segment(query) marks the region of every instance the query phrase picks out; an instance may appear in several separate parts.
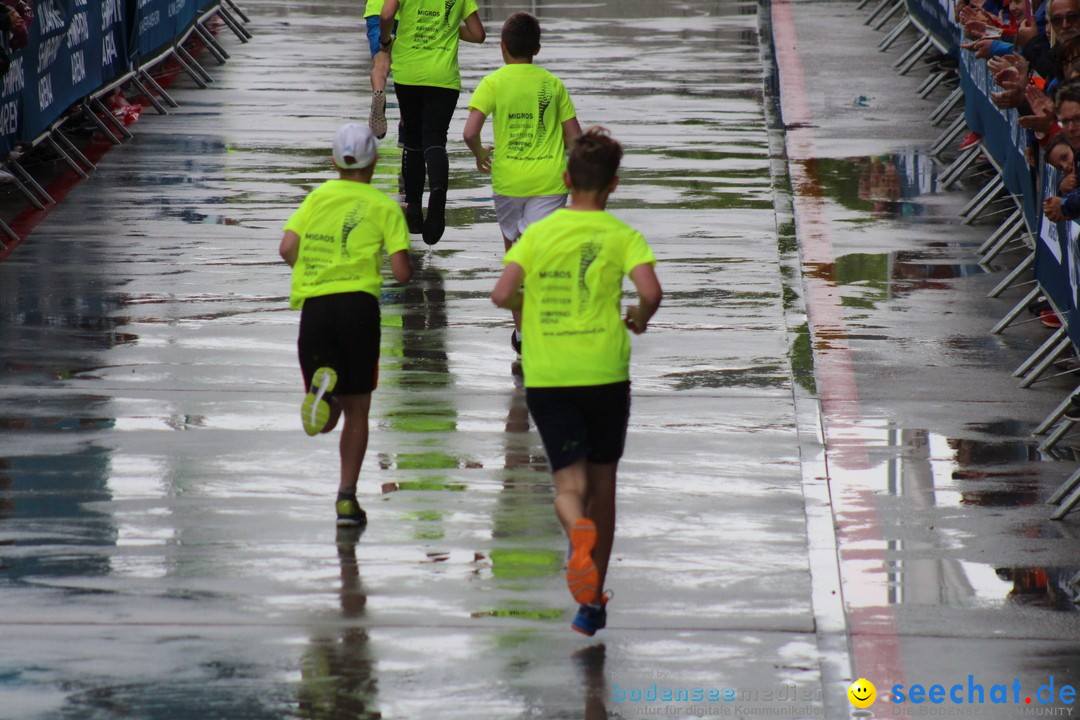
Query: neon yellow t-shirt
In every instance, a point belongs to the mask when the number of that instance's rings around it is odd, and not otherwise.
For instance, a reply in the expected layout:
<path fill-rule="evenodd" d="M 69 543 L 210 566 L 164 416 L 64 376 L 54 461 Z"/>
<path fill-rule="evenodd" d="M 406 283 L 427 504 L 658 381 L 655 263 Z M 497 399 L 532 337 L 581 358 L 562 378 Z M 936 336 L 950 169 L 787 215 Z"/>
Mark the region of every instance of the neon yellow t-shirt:
<path fill-rule="evenodd" d="M 396 38 L 392 52 L 392 70 L 395 82 L 404 85 L 439 87 L 457 90 L 461 87 L 458 60 L 458 53 L 460 25 L 469 15 L 478 11 L 476 0 L 401 0 L 398 13 L 399 19 Z"/>
<path fill-rule="evenodd" d="M 561 80 L 545 69 L 528 63 L 506 65 L 481 80 L 469 102 L 469 107 L 494 118 L 495 149 L 492 164 L 492 188 L 495 193 L 515 197 L 563 194 L 568 192 L 563 180 L 566 162 L 562 122 L 576 117 L 575 109 Z"/>
<path fill-rule="evenodd" d="M 362 291 L 379 297 L 382 281 L 382 249 L 389 254 L 410 248 L 409 236 L 402 210 L 394 201 L 381 191 L 366 183 L 336 179 L 326 182 L 311 192 L 286 223 L 285 230 L 291 230 L 300 236 L 298 259 L 293 268 L 290 307 L 299 310 L 307 298 L 338 293 Z"/>
<path fill-rule="evenodd" d="M 641 234 L 609 213 L 601 211 L 587 212 L 561 209 L 530 225 L 517 243 L 505 254 L 504 263 L 516 263 L 523 268 L 525 292 L 522 316 L 522 363 L 526 387 L 563 387 L 601 385 L 629 380 L 630 343 L 628 331 L 623 323 L 620 305 L 623 277 L 640 264 L 655 264 L 655 257 Z"/>
<path fill-rule="evenodd" d="M 384 4 L 385 0 L 367 0 L 364 13 L 365 18 L 375 15 L 380 15 Z"/>

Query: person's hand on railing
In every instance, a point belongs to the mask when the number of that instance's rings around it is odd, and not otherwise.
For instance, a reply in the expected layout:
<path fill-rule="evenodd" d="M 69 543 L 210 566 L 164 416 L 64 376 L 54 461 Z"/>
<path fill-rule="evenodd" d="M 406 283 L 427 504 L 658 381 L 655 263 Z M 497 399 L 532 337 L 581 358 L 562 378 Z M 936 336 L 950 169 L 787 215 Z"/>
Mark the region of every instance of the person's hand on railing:
<path fill-rule="evenodd" d="M 982 39 L 986 33 L 989 26 L 984 20 L 974 20 L 964 24 L 964 33 L 967 38 L 971 40 L 978 40 Z"/>
<path fill-rule="evenodd" d="M 1002 83 L 1003 91 L 991 93 L 990 99 L 997 108 L 1004 109 L 1014 109 L 1022 106 L 1025 98 L 1025 89 L 1027 82 L 1027 78 L 1023 78 L 1019 80 L 1013 79 L 1009 79 Z"/>
<path fill-rule="evenodd" d="M 961 47 L 966 50 L 974 52 L 976 58 L 985 59 L 990 57 L 990 48 L 993 41 L 990 39 L 982 39 L 962 44 Z"/>
<path fill-rule="evenodd" d="M 1067 220 L 1061 209 L 1063 200 L 1061 197 L 1054 196 L 1046 199 L 1043 205 L 1044 214 L 1046 218 L 1053 222 L 1061 222 Z"/>

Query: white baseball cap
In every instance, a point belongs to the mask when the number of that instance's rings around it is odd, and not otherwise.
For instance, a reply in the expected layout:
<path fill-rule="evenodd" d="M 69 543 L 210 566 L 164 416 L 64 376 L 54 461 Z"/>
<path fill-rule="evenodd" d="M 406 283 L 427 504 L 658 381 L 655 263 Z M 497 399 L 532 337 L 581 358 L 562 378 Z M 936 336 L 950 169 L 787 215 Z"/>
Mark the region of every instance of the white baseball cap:
<path fill-rule="evenodd" d="M 335 164 L 342 169 L 354 169 L 368 167 L 375 158 L 377 153 L 377 142 L 369 127 L 354 123 L 342 125 L 336 132 L 333 145 L 333 156 Z"/>

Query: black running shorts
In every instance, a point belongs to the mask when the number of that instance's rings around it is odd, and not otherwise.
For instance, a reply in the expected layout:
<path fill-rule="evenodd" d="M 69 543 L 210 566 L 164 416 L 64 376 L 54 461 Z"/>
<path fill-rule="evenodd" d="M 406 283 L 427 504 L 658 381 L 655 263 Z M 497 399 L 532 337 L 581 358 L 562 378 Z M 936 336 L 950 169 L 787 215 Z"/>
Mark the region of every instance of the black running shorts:
<path fill-rule="evenodd" d="M 298 347 L 299 358 L 306 388 L 310 388 L 311 378 L 318 367 L 329 366 L 337 372 L 338 378 L 333 394 L 346 395 L 370 393 L 377 386 L 380 343 L 380 312 L 378 298 L 366 292 L 352 292 L 313 297 L 305 300 L 301 313 Z"/>
<path fill-rule="evenodd" d="M 621 458 L 624 448 L 630 408 L 630 382 L 593 386 L 526 388 L 526 400 L 530 413 L 542 439 L 552 473 L 565 468 L 583 457 L 589 462 L 599 464 L 613 464 Z"/>

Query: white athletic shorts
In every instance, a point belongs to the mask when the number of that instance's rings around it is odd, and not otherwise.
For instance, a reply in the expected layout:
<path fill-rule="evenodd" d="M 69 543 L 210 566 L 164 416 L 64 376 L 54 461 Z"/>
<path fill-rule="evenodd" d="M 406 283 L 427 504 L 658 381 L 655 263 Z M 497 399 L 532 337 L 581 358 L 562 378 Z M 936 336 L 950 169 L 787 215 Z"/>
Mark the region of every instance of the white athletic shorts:
<path fill-rule="evenodd" d="M 567 194 L 535 196 L 529 197 L 513 197 L 493 194 L 494 203 L 497 219 L 503 236 L 513 242 L 519 238 L 528 225 L 547 216 L 556 210 L 565 207 L 567 200 Z"/>

